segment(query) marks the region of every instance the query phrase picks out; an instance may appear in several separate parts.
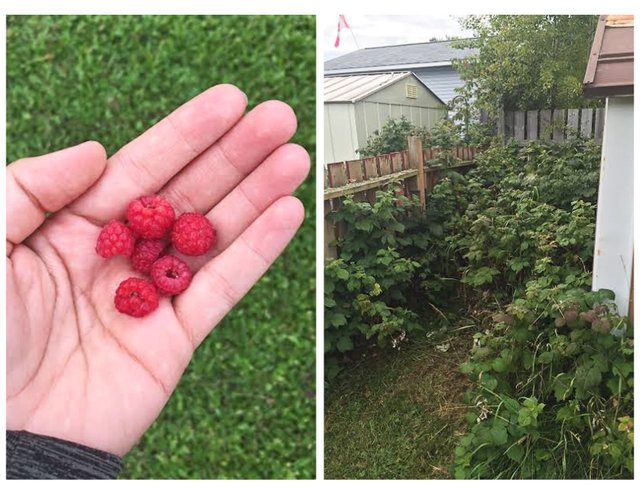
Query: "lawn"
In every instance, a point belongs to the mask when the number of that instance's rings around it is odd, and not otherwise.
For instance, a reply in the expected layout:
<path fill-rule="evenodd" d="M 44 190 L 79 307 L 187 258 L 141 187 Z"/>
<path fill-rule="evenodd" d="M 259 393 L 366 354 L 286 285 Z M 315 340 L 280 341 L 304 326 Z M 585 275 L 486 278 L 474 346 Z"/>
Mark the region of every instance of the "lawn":
<path fill-rule="evenodd" d="M 370 347 L 368 354 L 343 370 L 327 389 L 325 423 L 325 477 L 329 479 L 434 479 L 451 478 L 449 468 L 454 459 L 454 449 L 465 427 L 464 415 L 468 408 L 463 399 L 463 393 L 469 383 L 458 371 L 458 365 L 467 359 L 472 340 L 469 328 L 463 326 L 404 342 L 399 349 Z"/>
<path fill-rule="evenodd" d="M 237 84 L 248 95 L 251 107 L 266 99 L 281 99 L 292 105 L 299 119 L 299 130 L 293 140 L 306 147 L 315 163 L 315 19 L 310 16 L 209 17 L 199 16 L 24 16 L 7 18 L 7 162 L 26 156 L 42 154 L 90 139 L 101 141 L 111 154 L 180 104 L 215 83 L 227 82 Z M 306 206 L 307 218 L 301 231 L 275 265 L 197 351 L 183 379 L 158 420 L 124 459 L 123 478 L 314 478 L 315 472 L 315 221 L 314 176 L 313 172 L 297 194 Z"/>

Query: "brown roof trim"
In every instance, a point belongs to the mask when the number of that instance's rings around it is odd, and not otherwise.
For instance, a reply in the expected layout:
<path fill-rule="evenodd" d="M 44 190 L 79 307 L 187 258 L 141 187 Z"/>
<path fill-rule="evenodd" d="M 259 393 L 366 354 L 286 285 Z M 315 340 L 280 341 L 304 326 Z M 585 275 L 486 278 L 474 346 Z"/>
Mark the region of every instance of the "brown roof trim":
<path fill-rule="evenodd" d="M 597 64 L 599 55 L 602 45 L 606 20 L 606 16 L 600 16 L 596 29 L 586 70 L 585 77 L 583 83 L 585 85 L 590 84 L 594 82 Z"/>
<path fill-rule="evenodd" d="M 597 86 L 583 89 L 586 96 L 593 97 L 621 96 L 630 96 L 634 94 L 634 84 L 619 86 L 621 85 L 609 86 Z"/>
<path fill-rule="evenodd" d="M 600 16 L 598 22 L 588 61 L 583 84 L 583 91 L 585 95 L 598 97 L 620 95 L 632 95 L 634 91 L 633 68 L 634 61 L 633 42 L 633 16 Z"/>

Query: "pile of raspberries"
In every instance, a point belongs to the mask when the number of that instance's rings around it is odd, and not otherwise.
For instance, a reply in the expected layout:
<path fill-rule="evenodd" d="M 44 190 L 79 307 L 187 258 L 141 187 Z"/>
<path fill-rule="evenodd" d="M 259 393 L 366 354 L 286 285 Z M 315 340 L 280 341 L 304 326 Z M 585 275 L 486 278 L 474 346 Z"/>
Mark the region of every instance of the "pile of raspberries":
<path fill-rule="evenodd" d="M 126 214 L 127 219 L 126 224 L 117 220 L 111 220 L 102 229 L 97 239 L 96 252 L 105 258 L 121 255 L 130 258 L 133 269 L 150 277 L 151 281 L 137 277 L 131 277 L 121 282 L 116 291 L 114 302 L 117 310 L 134 317 L 142 317 L 152 312 L 159 306 L 159 296 L 174 296 L 184 291 L 190 284 L 193 274 L 189 266 L 176 256 L 164 253 L 172 245 L 178 252 L 190 256 L 203 255 L 212 248 L 216 240 L 216 232 L 210 221 L 202 214 L 195 212 L 182 213 L 177 219 L 172 205 L 164 198 L 158 195 L 149 195 L 134 200 L 128 206 Z"/>

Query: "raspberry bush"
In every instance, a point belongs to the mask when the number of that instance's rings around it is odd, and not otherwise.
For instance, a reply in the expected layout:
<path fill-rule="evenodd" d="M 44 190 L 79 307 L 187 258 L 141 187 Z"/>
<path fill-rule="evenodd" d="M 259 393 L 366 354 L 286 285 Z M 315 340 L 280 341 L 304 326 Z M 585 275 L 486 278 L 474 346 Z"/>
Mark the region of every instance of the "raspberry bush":
<path fill-rule="evenodd" d="M 590 292 L 595 231 L 595 217 L 601 149 L 592 143 L 577 139 L 565 142 L 495 143 L 477 157 L 477 166 L 464 175 L 448 171 L 430 194 L 424 214 L 412 200 L 397 205 L 393 189 L 379 194 L 375 205 L 344 200 L 344 206 L 333 218 L 344 222 L 344 237 L 338 241 L 339 257 L 325 266 L 325 333 L 328 379 L 341 370 L 337 364 L 356 357 L 353 351 L 375 335 L 377 344 L 393 343 L 429 330 L 427 322 L 446 315 L 450 328 L 474 321 L 473 348 L 468 361 L 462 366 L 460 379 L 468 379 L 468 427 L 456 449 L 450 474 L 458 478 L 629 478 L 633 476 L 633 332 L 628 320 L 619 316 L 611 291 Z"/>

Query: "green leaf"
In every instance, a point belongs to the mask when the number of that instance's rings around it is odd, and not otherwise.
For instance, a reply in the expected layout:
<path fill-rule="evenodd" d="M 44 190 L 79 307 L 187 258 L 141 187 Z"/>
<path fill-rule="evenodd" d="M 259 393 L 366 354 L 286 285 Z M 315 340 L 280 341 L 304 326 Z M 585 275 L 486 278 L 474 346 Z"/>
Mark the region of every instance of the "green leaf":
<path fill-rule="evenodd" d="M 570 393 L 572 388 L 571 383 L 572 379 L 570 375 L 564 374 L 560 374 L 555 377 L 553 385 L 553 390 L 555 398 L 559 401 L 563 401 L 570 397 Z"/>
<path fill-rule="evenodd" d="M 347 280 L 349 277 L 349 272 L 345 269 L 341 269 L 343 268 L 336 270 L 336 275 L 338 279 L 345 280 Z"/>
<path fill-rule="evenodd" d="M 500 357 L 492 361 L 492 367 L 496 372 L 501 373 L 506 371 L 508 367 L 508 365 L 505 359 L 501 357 Z"/>
<path fill-rule="evenodd" d="M 545 449 L 541 449 L 539 448 L 534 451 L 534 455 L 536 459 L 536 460 L 541 461 L 547 460 L 551 458 L 552 456 L 551 452 Z"/>
<path fill-rule="evenodd" d="M 481 382 L 483 386 L 490 390 L 494 390 L 497 386 L 497 379 L 492 376 L 486 373 L 482 375 Z"/>
<path fill-rule="evenodd" d="M 525 427 L 531 425 L 535 425 L 535 419 L 532 414 L 531 410 L 527 408 L 521 408 L 518 413 L 518 425 Z"/>
<path fill-rule="evenodd" d="M 368 232 L 371 232 L 373 229 L 373 224 L 372 220 L 367 218 L 368 219 L 362 219 L 355 222 L 355 225 L 356 229 Z"/>
<path fill-rule="evenodd" d="M 593 362 L 579 366 L 576 370 L 575 375 L 576 397 L 582 399 L 586 396 L 586 392 L 594 388 L 599 385 L 602 379 L 602 374 L 596 363 Z"/>
<path fill-rule="evenodd" d="M 597 291 L 598 297 L 601 301 L 611 300 L 609 301 L 614 301 L 615 299 L 615 294 L 612 290 L 608 289 L 600 289 Z"/>
<path fill-rule="evenodd" d="M 338 327 L 343 326 L 347 324 L 346 316 L 342 313 L 332 313 L 330 317 L 330 324 L 334 327 Z"/>
<path fill-rule="evenodd" d="M 465 362 L 460 365 L 460 372 L 464 374 L 471 374 L 474 370 L 474 365 L 469 362 Z"/>
<path fill-rule="evenodd" d="M 505 426 L 501 424 L 496 424 L 490 429 L 490 434 L 494 445 L 499 446 L 506 444 L 508 437 L 507 431 Z"/>
<path fill-rule="evenodd" d="M 538 362 L 544 364 L 548 364 L 552 362 L 555 354 L 551 351 L 546 351 L 548 352 L 544 352 L 538 356 Z"/>
<path fill-rule="evenodd" d="M 337 349 L 341 352 L 345 352 L 349 351 L 353 349 L 353 344 L 351 340 L 348 336 L 341 336 L 343 337 L 339 338 L 336 344 Z"/>
<path fill-rule="evenodd" d="M 509 411 L 513 413 L 517 413 L 519 411 L 520 407 L 519 403 L 514 399 L 512 398 L 503 398 L 502 402 L 505 408 Z"/>
<path fill-rule="evenodd" d="M 510 446 L 506 452 L 506 456 L 514 462 L 519 463 L 522 459 L 524 455 L 524 448 L 519 444 L 515 443 L 511 446 Z"/>

